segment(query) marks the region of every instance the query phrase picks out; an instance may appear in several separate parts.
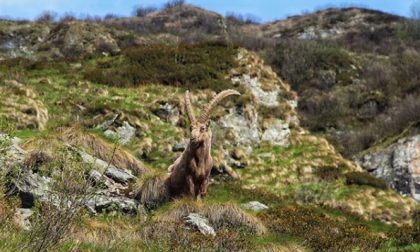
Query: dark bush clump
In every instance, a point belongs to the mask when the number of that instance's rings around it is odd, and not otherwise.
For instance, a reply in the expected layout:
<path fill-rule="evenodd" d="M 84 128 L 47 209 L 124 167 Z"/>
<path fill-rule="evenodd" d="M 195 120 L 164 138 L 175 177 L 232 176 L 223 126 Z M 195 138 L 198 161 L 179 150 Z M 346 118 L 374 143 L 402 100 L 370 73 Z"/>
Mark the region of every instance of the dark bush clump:
<path fill-rule="evenodd" d="M 134 11 L 134 15 L 138 17 L 144 17 L 150 13 L 157 11 L 158 11 L 158 9 L 154 7 L 148 7 L 138 6 L 140 7 L 136 7 Z"/>
<path fill-rule="evenodd" d="M 310 207 L 296 206 L 289 206 L 285 207 L 271 208 L 259 215 L 273 232 L 291 235 L 302 238 L 314 251 L 350 251 L 357 248 L 361 251 L 372 251 L 380 247 L 382 241 L 380 237 L 374 233 L 366 225 L 351 223 L 333 218 Z"/>
<path fill-rule="evenodd" d="M 389 188 L 388 187 L 385 181 L 379 178 L 377 178 L 373 176 L 366 172 L 350 172 L 345 174 L 346 182 L 347 184 L 352 185 L 352 184 L 357 185 L 366 185 L 385 190 Z"/>
<path fill-rule="evenodd" d="M 114 86 L 135 86 L 153 83 L 160 83 L 168 85 L 178 85 L 193 88 L 211 88 L 217 91 L 225 88 L 231 85 L 224 78 L 227 71 L 235 65 L 234 56 L 237 50 L 222 43 L 214 42 L 194 45 L 182 44 L 178 46 L 158 45 L 141 46 L 128 49 L 123 52 L 123 56 L 117 60 L 113 58 L 98 63 L 95 69 L 88 71 L 84 76 L 89 80 Z"/>
<path fill-rule="evenodd" d="M 418 210 L 413 213 L 413 223 L 411 226 L 405 225 L 400 227 L 396 227 L 389 232 L 389 236 L 393 238 L 397 246 L 406 246 L 417 243 L 420 243 L 420 210 Z"/>
<path fill-rule="evenodd" d="M 349 68 L 353 61 L 345 50 L 334 44 L 320 41 L 304 41 L 289 39 L 291 40 L 285 40 L 279 43 L 269 59 L 270 63 L 276 67 L 286 81 L 289 82 L 294 90 L 301 91 L 301 88 L 307 88 L 309 85 L 324 90 L 335 84 L 335 80 L 326 86 L 325 76 L 322 76 L 324 70 L 331 70 L 337 73 L 343 72 L 343 69 Z"/>
<path fill-rule="evenodd" d="M 339 168 L 332 166 L 319 166 L 321 167 L 317 167 L 315 171 L 315 175 L 319 177 L 320 179 L 328 181 L 332 181 L 337 179 L 341 177 L 342 175 L 342 174 Z"/>

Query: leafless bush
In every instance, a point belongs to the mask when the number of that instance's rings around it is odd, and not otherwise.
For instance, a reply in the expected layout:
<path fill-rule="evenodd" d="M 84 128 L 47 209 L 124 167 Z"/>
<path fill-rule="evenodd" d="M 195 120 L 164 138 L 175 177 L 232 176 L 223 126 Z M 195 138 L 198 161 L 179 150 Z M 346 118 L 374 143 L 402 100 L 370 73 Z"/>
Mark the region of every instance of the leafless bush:
<path fill-rule="evenodd" d="M 185 4 L 185 0 L 171 0 L 164 4 L 164 9 L 171 9 L 171 8 L 183 6 Z"/>
<path fill-rule="evenodd" d="M 88 179 L 86 179 L 86 175 L 91 166 L 82 162 L 75 149 L 71 147 L 63 146 L 54 155 L 54 159 L 48 162 L 44 168 L 50 171 L 52 175 L 52 182 L 48 186 L 46 194 L 42 196 L 42 201 L 37 206 L 30 230 L 28 234 L 27 241 L 23 248 L 30 248 L 36 251 L 48 251 L 52 249 L 59 243 L 66 239 L 70 230 L 80 221 L 81 211 L 86 205 L 96 194 L 97 188 L 93 187 Z"/>
<path fill-rule="evenodd" d="M 236 25 L 247 24 L 259 24 L 259 18 L 251 14 L 246 14 L 244 15 L 236 13 L 230 12 L 231 13 L 227 13 L 226 18 L 228 21 L 229 22 Z"/>
<path fill-rule="evenodd" d="M 97 15 L 94 16 L 88 15 L 85 16 L 81 19 L 86 22 L 90 22 L 97 23 L 102 22 L 102 17 Z"/>
<path fill-rule="evenodd" d="M 64 22 L 75 21 L 77 20 L 76 16 L 72 13 L 66 13 L 60 18 L 60 22 Z"/>
<path fill-rule="evenodd" d="M 398 83 L 396 77 L 395 66 L 390 65 L 392 64 L 388 61 L 369 60 L 371 61 L 366 62 L 363 71 L 363 76 L 366 76 L 366 81 L 367 87 L 371 90 L 378 90 L 382 92 L 386 95 L 391 95 Z"/>
<path fill-rule="evenodd" d="M 105 15 L 103 19 L 104 20 L 108 20 L 117 19 L 118 17 L 118 15 L 111 13 L 109 13 Z"/>
<path fill-rule="evenodd" d="M 391 108 L 386 112 L 375 118 L 375 120 L 367 126 L 357 130 L 357 132 L 352 131 L 345 134 L 341 139 L 341 143 L 337 141 L 339 148 L 345 156 L 350 156 L 368 148 L 387 137 L 397 134 L 401 132 L 412 124 L 418 122 L 420 117 L 420 95 L 408 95 L 405 99 L 396 106 Z"/>
<path fill-rule="evenodd" d="M 139 7 L 135 7 L 133 14 L 138 17 L 143 17 L 150 13 L 154 12 L 158 10 L 156 7 L 154 7 L 148 6 L 150 7 L 137 6 Z"/>
<path fill-rule="evenodd" d="M 57 17 L 57 14 L 55 12 L 49 11 L 44 11 L 36 20 L 37 22 L 44 23 L 51 23 L 55 21 Z"/>

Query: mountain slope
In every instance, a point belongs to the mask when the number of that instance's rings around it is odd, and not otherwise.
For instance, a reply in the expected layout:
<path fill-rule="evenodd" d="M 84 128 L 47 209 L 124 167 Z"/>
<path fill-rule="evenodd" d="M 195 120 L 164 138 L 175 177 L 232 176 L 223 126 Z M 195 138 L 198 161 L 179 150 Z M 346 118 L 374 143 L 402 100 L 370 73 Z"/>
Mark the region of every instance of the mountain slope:
<path fill-rule="evenodd" d="M 0 248 L 6 251 L 22 250 L 25 245 L 33 248 L 70 251 L 77 250 L 194 250 L 271 251 L 410 250 L 418 250 L 419 206 L 415 200 L 391 190 L 385 181 L 371 176 L 356 163 L 343 157 L 324 137 L 342 131 L 364 128 L 368 120 L 359 115 L 376 116 L 371 107 L 384 110 L 382 102 L 391 108 L 408 91 L 403 85 L 393 97 L 386 96 L 384 89 L 370 90 L 364 75 L 360 75 L 367 59 L 389 61 L 394 55 L 387 57 L 366 53 L 367 48 L 354 53 L 350 46 L 320 42 L 310 37 L 301 37 L 303 27 L 319 24 L 323 30 L 335 19 L 333 30 L 350 29 L 346 20 L 361 17 L 353 26 L 358 33 L 371 23 L 378 23 L 378 27 L 398 27 L 398 17 L 360 9 L 328 10 L 304 17 L 291 18 L 289 26 L 275 22 L 263 36 L 272 37 L 280 31 L 289 37 L 288 44 L 303 45 L 291 53 L 290 47 L 277 47 L 274 56 L 281 58 L 274 64 L 278 74 L 256 53 L 223 41 L 197 42 L 225 36 L 219 29 L 225 22 L 220 15 L 186 5 L 150 13 L 144 18 L 112 19 L 102 22 L 20 23 L 4 21 L 0 25 L 3 59 L 0 66 Z M 188 123 L 183 98 L 186 89 L 190 90 L 194 112 L 198 115 L 205 104 L 219 91 L 227 88 L 238 90 L 242 96 L 224 100 L 212 113 L 213 144 L 212 153 L 214 164 L 208 197 L 200 200 L 182 199 L 171 201 L 159 197 L 162 179 L 166 177 L 168 167 L 180 154 L 189 138 Z M 310 58 L 302 73 L 311 73 L 303 79 L 294 79 L 283 65 L 294 55 Z M 192 28 L 203 36 L 193 44 L 185 43 L 187 31 Z M 347 109 L 344 114 L 322 113 L 332 107 L 357 109 L 359 114 Z M 241 24 L 234 27 L 235 32 L 256 29 L 253 25 Z M 203 19 L 215 25 L 217 29 L 204 32 Z M 157 202 L 143 202 L 145 193 L 158 198 Z M 338 148 L 354 146 L 334 142 Z M 352 95 L 360 96 L 354 105 Z M 148 30 L 158 23 L 159 30 Z M 325 97 L 337 98 L 324 102 Z M 260 53 L 270 53 L 269 47 Z"/>
<path fill-rule="evenodd" d="M 57 174 L 65 173 L 75 183 L 84 183 L 80 172 L 88 171 L 91 176 L 105 167 L 105 176 L 83 190 L 97 200 L 86 202 L 88 209 L 99 216 L 81 215 L 83 222 L 74 228 L 66 246 L 79 249 L 104 248 L 100 240 L 109 239 L 117 243 L 108 246 L 116 249 L 165 248 L 190 246 L 194 248 L 257 250 L 272 247 L 287 249 L 323 248 L 329 250 L 352 247 L 355 239 L 360 248 L 371 249 L 385 246 L 383 242 L 373 242 L 385 234 L 386 240 L 393 241 L 399 237 L 391 233 L 400 229 L 395 225 L 412 225 L 412 216 L 419 207 L 412 199 L 403 197 L 371 179 L 364 183 L 358 176 L 365 175 L 357 165 L 341 157 L 326 140 L 312 135 L 300 127 L 296 111 L 296 95 L 255 53 L 235 48 L 234 63 L 225 74 L 226 84 L 242 93 L 241 98 L 224 102 L 213 114 L 213 129 L 215 133 L 213 151 L 215 175 L 209 189 L 210 196 L 198 203 L 185 200 L 167 203 L 151 212 L 144 212 L 138 208 L 139 200 L 136 190 L 148 179 L 164 175 L 168 166 L 176 156 L 188 136 L 182 98 L 184 89 L 174 84 L 158 84 L 138 83 L 131 87 L 117 87 L 112 84 L 86 81 L 83 73 L 104 63 L 113 62 L 124 54 L 77 61 L 70 64 L 57 62 L 37 65 L 34 69 L 31 65 L 8 65 L 6 70 L 22 72 L 20 81 L 4 81 L 3 86 L 12 93 L 2 94 L 24 100 L 28 92 L 34 93 L 39 105 L 49 112 L 45 128 L 35 124 L 36 129 L 29 130 L 25 123 L 14 124 L 12 114 L 3 103 L 1 114 L 13 126 L 20 126 L 17 135 L 24 139 L 6 151 L 8 157 L 26 167 L 20 175 L 27 185 L 17 183 L 17 190 L 33 196 L 43 204 L 52 200 L 47 194 L 51 178 L 58 179 Z M 198 213 L 209 219 L 217 234 L 211 243 L 204 242 L 200 233 L 186 230 L 182 218 L 191 213 Z M 197 109 L 209 99 L 217 86 L 204 88 L 191 86 L 193 108 Z M 305 225 L 314 220 L 326 228 L 327 236 L 318 235 L 316 229 L 309 228 L 304 235 L 282 215 L 291 215 Z M 256 199 L 268 205 L 270 210 L 259 213 L 243 212 L 242 204 Z M 25 236 L 14 228 L 14 237 L 3 249 L 16 249 Z M 140 231 L 133 220 L 147 216 L 150 220 Z M 33 223 L 33 230 L 45 234 L 38 228 L 45 224 L 45 219 L 38 217 Z M 21 111 L 37 120 L 41 112 L 26 109 Z M 122 132 L 127 141 L 112 142 L 113 136 Z M 23 208 L 36 207 L 25 197 L 21 199 Z M 119 211 L 137 215 L 111 217 Z M 53 192 L 65 196 L 70 191 L 58 189 Z M 106 163 L 112 155 L 111 163 L 113 171 L 106 168 Z M 14 148 L 23 148 L 24 155 L 14 153 Z M 55 160 L 64 165 L 62 169 L 55 169 Z M 108 236 L 117 231 L 124 239 Z M 176 239 L 172 230 L 183 236 L 183 240 Z M 349 238 L 336 243 L 344 233 Z M 87 167 L 81 164 L 101 160 Z M 2 233 L 3 239 L 11 239 L 7 234 Z M 52 211 L 50 219 L 55 220 L 56 216 Z M 2 165 L 3 172 L 7 172 L 7 166 Z M 95 235 L 80 236 L 87 232 Z M 1 161 L 10 164 L 10 159 Z M 110 224 L 102 218 L 112 220 Z M 275 226 L 273 220 L 281 222 Z"/>

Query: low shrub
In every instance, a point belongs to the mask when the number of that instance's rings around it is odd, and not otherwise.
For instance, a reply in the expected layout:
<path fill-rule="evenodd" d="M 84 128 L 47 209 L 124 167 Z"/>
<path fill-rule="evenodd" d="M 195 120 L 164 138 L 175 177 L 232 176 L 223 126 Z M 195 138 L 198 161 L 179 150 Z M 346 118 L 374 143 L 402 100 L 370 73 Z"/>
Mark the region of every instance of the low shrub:
<path fill-rule="evenodd" d="M 298 91 L 302 91 L 301 88 L 310 85 L 322 89 L 329 88 L 321 85 L 325 83 L 322 73 L 325 70 L 331 70 L 337 72 L 341 72 L 352 64 L 352 60 L 347 52 L 339 46 L 330 43 L 319 41 L 307 41 L 290 39 L 288 40 L 284 40 L 275 47 L 274 52 L 269 55 L 269 62 L 277 68 L 283 78 L 290 83 L 293 89 Z"/>
<path fill-rule="evenodd" d="M 323 180 L 330 181 L 336 180 L 342 176 L 340 169 L 334 166 L 320 166 L 315 169 L 315 175 L 319 177 L 319 178 Z"/>
<path fill-rule="evenodd" d="M 411 226 L 405 225 L 400 227 L 396 227 L 391 230 L 388 234 L 388 236 L 392 237 L 394 241 L 394 243 L 398 246 L 408 246 L 412 244 L 420 244 L 420 210 L 416 210 L 412 215 L 413 223 Z"/>
<path fill-rule="evenodd" d="M 263 220 L 271 231 L 277 233 L 286 234 L 298 237 L 302 239 L 315 251 L 352 251 L 352 249 L 363 251 L 371 251 L 379 248 L 383 241 L 379 236 L 374 233 L 366 225 L 350 223 L 330 217 L 323 213 L 309 207 L 297 206 L 289 206 L 283 207 L 271 208 L 259 215 Z"/>
<path fill-rule="evenodd" d="M 203 238 L 203 235 L 197 231 L 193 232 L 182 222 L 174 221 L 170 223 L 151 223 L 144 228 L 140 236 L 142 242 L 147 249 L 147 251 L 222 251 L 254 251 L 257 249 L 252 242 L 250 237 L 240 232 L 225 229 L 219 231 L 215 237 L 211 237 L 211 236 Z"/>
<path fill-rule="evenodd" d="M 142 85 L 152 83 L 160 83 L 168 85 L 178 85 L 190 88 L 211 88 L 218 91 L 231 85 L 230 83 L 223 79 L 228 70 L 235 65 L 234 56 L 237 50 L 222 43 L 213 42 L 194 45 L 182 44 L 178 46 L 160 45 L 152 45 L 136 47 L 124 50 L 122 58 L 106 60 L 101 63 L 96 65 L 96 68 L 89 71 L 84 75 L 87 80 L 114 86 L 121 86 L 125 87 Z"/>
<path fill-rule="evenodd" d="M 349 185 L 366 185 L 385 190 L 389 188 L 388 187 L 386 183 L 383 179 L 377 178 L 373 176 L 366 172 L 350 172 L 345 174 L 346 182 Z"/>

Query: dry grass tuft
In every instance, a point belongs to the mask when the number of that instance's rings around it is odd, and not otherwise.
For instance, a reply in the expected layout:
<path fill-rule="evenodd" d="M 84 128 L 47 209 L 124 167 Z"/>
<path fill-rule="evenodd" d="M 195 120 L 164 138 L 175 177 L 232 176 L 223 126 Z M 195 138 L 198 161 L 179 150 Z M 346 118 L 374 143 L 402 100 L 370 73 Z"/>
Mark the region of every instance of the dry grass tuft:
<path fill-rule="evenodd" d="M 91 133 L 82 132 L 74 128 L 60 128 L 58 131 L 58 138 L 63 141 L 69 144 L 79 146 L 83 148 L 87 151 L 91 151 L 93 155 L 107 162 L 111 161 L 114 166 L 128 169 L 134 172 L 134 174 L 139 175 L 143 174 L 148 171 L 143 164 L 139 161 L 131 154 L 127 151 L 122 149 L 115 149 L 115 145 L 110 144 L 106 142 L 99 137 Z"/>

